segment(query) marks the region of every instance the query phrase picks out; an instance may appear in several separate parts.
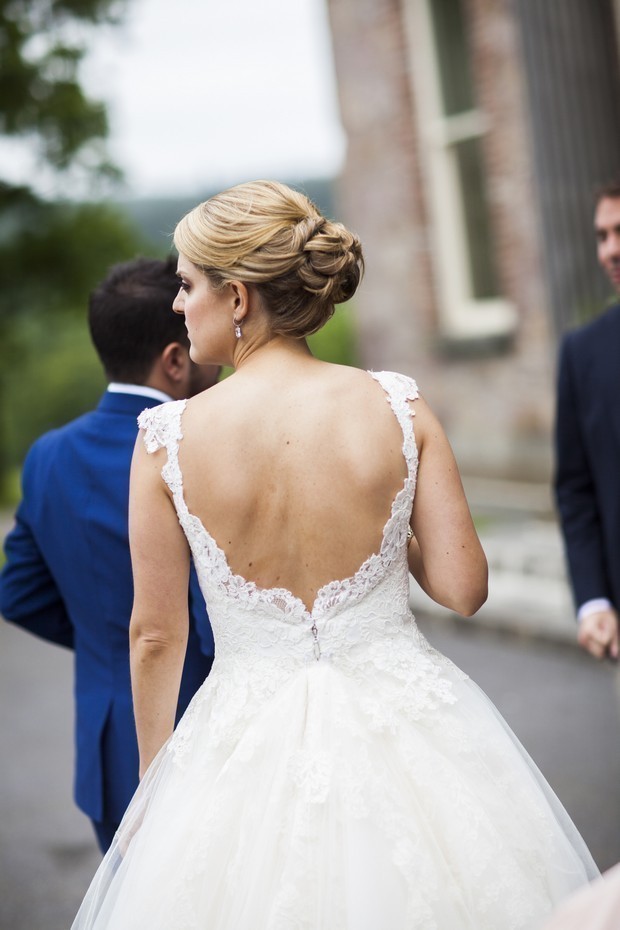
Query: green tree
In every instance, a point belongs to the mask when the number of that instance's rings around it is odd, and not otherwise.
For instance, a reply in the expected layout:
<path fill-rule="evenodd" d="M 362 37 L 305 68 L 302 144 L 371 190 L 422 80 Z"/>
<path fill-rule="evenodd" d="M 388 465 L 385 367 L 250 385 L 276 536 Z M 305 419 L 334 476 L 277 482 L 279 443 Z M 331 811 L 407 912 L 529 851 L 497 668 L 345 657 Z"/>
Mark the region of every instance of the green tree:
<path fill-rule="evenodd" d="M 103 385 L 101 370 L 87 333 L 86 310 L 88 295 L 94 284 L 101 279 L 111 264 L 149 250 L 149 245 L 141 243 L 130 221 L 106 204 L 39 203 L 34 204 L 22 220 L 18 231 L 0 247 L 0 276 L 3 286 L 0 302 L 5 309 L 5 339 L 0 347 L 1 375 L 3 389 L 0 431 L 3 440 L 5 469 L 17 466 L 33 439 L 43 431 L 67 421 L 92 406 Z"/>
<path fill-rule="evenodd" d="M 89 290 L 113 262 L 133 256 L 145 247 L 125 216 L 103 202 L 80 204 L 67 200 L 48 201 L 31 185 L 16 185 L 0 177 L 0 484 L 7 467 L 22 456 L 25 445 L 42 429 L 54 425 L 84 409 L 99 386 L 100 376 L 85 335 L 84 310 Z M 79 83 L 79 67 L 96 26 L 117 22 L 126 6 L 125 0 L 0 0 L 0 137 L 19 139 L 47 179 L 53 175 L 69 192 L 88 182 L 98 197 L 120 179 L 120 172 L 110 161 L 106 148 L 108 122 L 104 103 L 89 98 Z M 29 416 L 26 400 L 39 397 L 36 411 Z M 75 390 L 77 378 L 83 389 Z"/>
<path fill-rule="evenodd" d="M 88 170 L 106 174 L 116 172 L 108 159 L 103 144 L 109 129 L 105 107 L 101 102 L 89 99 L 82 90 L 78 78 L 78 68 L 86 50 L 89 32 L 96 24 L 116 22 L 125 4 L 120 0 L 0 0 L 0 133 L 28 139 L 45 163 L 61 171 L 79 163 Z"/>

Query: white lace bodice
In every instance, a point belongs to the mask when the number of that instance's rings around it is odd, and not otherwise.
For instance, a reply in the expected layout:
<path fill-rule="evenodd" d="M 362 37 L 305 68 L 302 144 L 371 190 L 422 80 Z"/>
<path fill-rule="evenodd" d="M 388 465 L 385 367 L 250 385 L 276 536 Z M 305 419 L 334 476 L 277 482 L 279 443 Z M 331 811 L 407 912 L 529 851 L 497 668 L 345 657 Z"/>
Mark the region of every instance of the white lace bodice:
<path fill-rule="evenodd" d="M 353 576 L 332 581 L 320 588 L 310 612 L 300 599 L 284 588 L 264 589 L 232 572 L 224 553 L 198 517 L 190 513 L 185 500 L 178 451 L 182 436 L 182 415 L 187 401 L 175 401 L 143 411 L 139 419 L 148 453 L 165 447 L 168 457 L 161 473 L 172 493 L 179 520 L 188 540 L 214 631 L 218 661 L 228 655 L 278 654 L 301 661 L 316 661 L 344 653 L 353 645 L 392 632 L 411 620 L 408 605 L 407 533 L 415 490 L 418 459 L 409 400 L 418 398 L 417 386 L 412 379 L 396 373 L 370 373 L 382 386 L 403 433 L 403 453 L 407 466 L 407 475 L 392 504 L 390 516 L 384 526 L 380 550 L 366 559 Z"/>

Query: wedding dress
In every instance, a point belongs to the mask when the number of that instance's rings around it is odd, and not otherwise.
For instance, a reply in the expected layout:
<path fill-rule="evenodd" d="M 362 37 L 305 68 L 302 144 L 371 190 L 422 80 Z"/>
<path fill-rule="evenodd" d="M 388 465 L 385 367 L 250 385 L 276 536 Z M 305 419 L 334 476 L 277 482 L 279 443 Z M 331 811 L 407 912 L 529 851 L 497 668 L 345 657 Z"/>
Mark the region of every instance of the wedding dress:
<path fill-rule="evenodd" d="M 374 373 L 401 426 L 408 476 L 393 502 L 379 551 L 369 557 L 352 577 L 327 584 L 318 593 L 311 611 L 286 588 L 265 590 L 231 572 L 225 556 L 200 519 L 187 510 L 178 458 L 184 400 L 146 410 L 139 419 L 148 451 L 168 450 L 163 472 L 191 549 L 215 634 L 217 655 L 211 673 L 144 777 L 111 848 L 94 878 L 72 930 L 535 930 L 563 897 L 599 872 L 561 804 L 489 700 L 452 662 L 432 648 L 419 630 L 408 606 L 407 532 L 416 482 L 417 454 L 409 400 L 418 397 L 414 381 L 395 373 Z"/>

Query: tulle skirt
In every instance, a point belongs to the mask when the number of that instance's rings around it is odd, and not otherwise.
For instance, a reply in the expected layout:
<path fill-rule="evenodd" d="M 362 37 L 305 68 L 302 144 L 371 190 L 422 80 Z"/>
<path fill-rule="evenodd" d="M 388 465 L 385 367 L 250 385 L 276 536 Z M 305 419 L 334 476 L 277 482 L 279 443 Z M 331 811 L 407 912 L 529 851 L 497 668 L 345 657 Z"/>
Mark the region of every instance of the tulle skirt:
<path fill-rule="evenodd" d="M 396 676 L 388 669 L 354 674 L 326 661 L 293 668 L 268 685 L 259 667 L 245 675 L 217 663 L 172 737 L 151 765 L 89 890 L 72 930 L 537 930 L 564 896 L 599 873 L 588 851 L 555 795 L 486 696 L 446 658 L 437 655 L 420 658 L 427 668 Z"/>

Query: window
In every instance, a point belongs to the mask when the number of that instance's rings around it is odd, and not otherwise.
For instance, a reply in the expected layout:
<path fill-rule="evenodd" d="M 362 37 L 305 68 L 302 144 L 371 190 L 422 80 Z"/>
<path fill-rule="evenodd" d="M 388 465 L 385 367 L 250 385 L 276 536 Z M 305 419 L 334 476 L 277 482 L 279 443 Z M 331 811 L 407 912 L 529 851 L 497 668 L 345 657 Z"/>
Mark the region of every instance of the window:
<path fill-rule="evenodd" d="M 514 308 L 500 295 L 487 202 L 481 139 L 489 127 L 485 114 L 476 107 L 461 0 L 409 0 L 405 3 L 410 55 L 419 122 L 419 139 L 433 233 L 432 247 L 442 335 L 449 341 L 493 339 L 510 335 L 516 326 Z"/>

